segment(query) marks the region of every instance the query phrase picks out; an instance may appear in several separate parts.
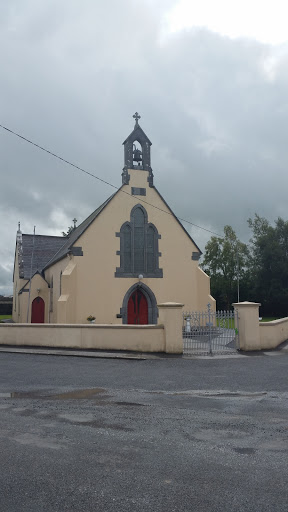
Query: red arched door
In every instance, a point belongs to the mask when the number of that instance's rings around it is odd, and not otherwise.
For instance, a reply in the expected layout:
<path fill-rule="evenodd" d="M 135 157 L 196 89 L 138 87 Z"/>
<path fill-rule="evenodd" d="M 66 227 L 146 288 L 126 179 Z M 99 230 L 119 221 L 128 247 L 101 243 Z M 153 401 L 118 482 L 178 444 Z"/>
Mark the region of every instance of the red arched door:
<path fill-rule="evenodd" d="M 44 323 L 45 305 L 44 301 L 41 297 L 37 297 L 33 300 L 32 304 L 31 319 L 31 323 Z"/>
<path fill-rule="evenodd" d="M 131 295 L 128 302 L 127 321 L 128 324 L 139 324 L 144 325 L 148 324 L 148 303 L 146 298 L 140 289 L 136 289 Z"/>

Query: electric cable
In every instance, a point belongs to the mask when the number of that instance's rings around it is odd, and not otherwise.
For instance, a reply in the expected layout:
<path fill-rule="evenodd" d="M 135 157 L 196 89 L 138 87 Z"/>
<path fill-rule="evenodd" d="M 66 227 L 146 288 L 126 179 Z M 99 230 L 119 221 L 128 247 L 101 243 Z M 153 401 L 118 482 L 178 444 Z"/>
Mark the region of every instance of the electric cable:
<path fill-rule="evenodd" d="M 1 124 L 0 123 L 0 127 L 4 130 L 41 150 L 74 168 L 111 187 L 131 197 L 136 197 L 136 196 L 126 191 L 120 189 L 116 186 L 105 180 L 86 170 L 64 158 L 25 137 L 24 136 Z M 154 208 L 162 212 L 171 216 L 175 216 L 177 220 L 181 221 L 205 231 L 214 235 L 220 238 L 224 237 L 213 231 L 198 225 L 192 222 L 182 218 L 174 215 L 172 212 L 168 212 L 165 210 L 144 200 L 137 196 L 137 200 Z"/>

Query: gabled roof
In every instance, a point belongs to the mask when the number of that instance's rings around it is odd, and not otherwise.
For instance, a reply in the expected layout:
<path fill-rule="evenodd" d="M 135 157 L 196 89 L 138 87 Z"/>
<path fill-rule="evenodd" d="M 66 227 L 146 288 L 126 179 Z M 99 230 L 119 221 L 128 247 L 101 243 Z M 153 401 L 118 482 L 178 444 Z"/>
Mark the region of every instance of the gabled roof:
<path fill-rule="evenodd" d="M 112 199 L 122 188 L 121 187 L 113 194 L 88 217 L 67 237 L 63 237 L 39 235 L 35 235 L 22 234 L 22 251 L 23 273 L 22 278 L 29 280 L 37 272 L 41 273 L 48 268 L 65 257 L 68 254 L 75 243 L 103 210 Z M 168 209 L 197 249 L 201 256 L 202 252 L 171 209 L 157 189 L 153 187 Z M 33 262 L 31 270 L 31 263 L 33 247 L 33 238 L 34 242 Z"/>
<path fill-rule="evenodd" d="M 32 280 L 34 276 L 39 275 L 44 282 L 49 286 L 49 284 L 43 276 L 42 273 L 37 270 L 31 277 L 30 280 Z M 27 284 L 29 288 L 29 280 L 30 279 L 26 280 L 25 284 L 23 284 L 23 286 L 19 289 L 18 294 L 22 293 L 22 291 L 26 288 Z"/>
<path fill-rule="evenodd" d="M 87 218 L 74 230 L 73 230 L 69 236 L 64 238 L 64 242 L 57 252 L 52 255 L 48 261 L 47 259 L 46 265 L 42 268 L 45 270 L 49 267 L 54 264 L 58 261 L 65 257 L 75 243 L 100 213 L 111 200 L 118 192 L 121 189 L 119 189 L 113 194 L 101 205 Z"/>
<path fill-rule="evenodd" d="M 65 238 L 56 236 L 22 234 L 22 267 L 23 269 L 21 277 L 28 280 L 34 275 L 37 271 L 41 273 L 44 267 L 55 253 L 62 247 L 65 242 Z M 32 251 L 33 253 L 33 258 L 32 267 L 31 269 Z"/>
<path fill-rule="evenodd" d="M 123 143 L 124 146 L 126 144 L 128 140 L 133 139 L 133 141 L 136 140 L 138 140 L 138 138 L 141 140 L 146 140 L 150 145 L 151 146 L 152 144 L 148 137 L 147 136 L 144 131 L 139 124 L 136 124 L 133 130 Z"/>
<path fill-rule="evenodd" d="M 199 247 L 198 246 L 188 232 L 184 227 L 180 220 L 178 218 L 174 213 L 163 197 L 155 186 L 154 185 L 154 189 L 162 200 L 166 206 L 167 208 L 171 213 L 171 214 L 176 220 L 189 238 L 193 243 L 198 250 L 200 254 L 200 256 L 203 254 Z"/>

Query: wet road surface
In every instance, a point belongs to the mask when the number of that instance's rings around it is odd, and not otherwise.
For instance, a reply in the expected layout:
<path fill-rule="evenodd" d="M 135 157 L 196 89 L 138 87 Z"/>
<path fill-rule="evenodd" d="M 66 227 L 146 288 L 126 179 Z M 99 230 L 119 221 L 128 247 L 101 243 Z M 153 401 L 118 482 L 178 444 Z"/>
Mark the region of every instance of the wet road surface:
<path fill-rule="evenodd" d="M 248 357 L 239 359 L 197 360 L 170 359 L 146 361 L 106 360 L 9 354 L 0 354 L 0 509 L 6 512 L 119 511 L 155 511 L 288 512 L 287 477 L 288 471 L 288 355 Z"/>

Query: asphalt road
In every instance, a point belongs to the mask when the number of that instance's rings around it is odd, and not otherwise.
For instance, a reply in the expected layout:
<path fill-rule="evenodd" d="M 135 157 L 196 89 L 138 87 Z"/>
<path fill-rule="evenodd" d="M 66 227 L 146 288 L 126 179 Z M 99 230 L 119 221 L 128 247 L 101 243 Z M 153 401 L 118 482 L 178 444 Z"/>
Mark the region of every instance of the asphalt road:
<path fill-rule="evenodd" d="M 155 511 L 288 512 L 287 478 L 288 472 L 288 354 L 226 359 L 203 359 L 113 360 L 0 353 L 0 510 L 4 512 Z"/>

